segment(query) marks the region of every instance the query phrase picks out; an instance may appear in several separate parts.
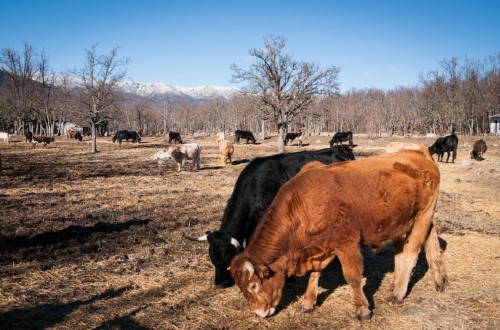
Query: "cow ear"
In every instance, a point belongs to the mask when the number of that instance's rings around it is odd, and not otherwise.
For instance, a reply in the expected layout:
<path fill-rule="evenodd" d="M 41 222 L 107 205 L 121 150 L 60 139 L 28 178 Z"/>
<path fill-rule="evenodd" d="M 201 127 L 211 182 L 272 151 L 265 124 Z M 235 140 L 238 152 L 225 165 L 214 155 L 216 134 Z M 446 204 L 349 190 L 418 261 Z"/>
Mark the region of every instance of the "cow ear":
<path fill-rule="evenodd" d="M 255 273 L 258 278 L 263 279 L 267 279 L 271 277 L 274 273 L 272 270 L 270 270 L 268 266 L 264 264 L 256 264 L 254 268 L 255 268 Z"/>
<path fill-rule="evenodd" d="M 248 273 L 248 279 L 250 279 L 254 274 L 255 270 L 253 264 L 249 261 L 245 261 L 243 267 L 243 269 L 247 271 Z"/>

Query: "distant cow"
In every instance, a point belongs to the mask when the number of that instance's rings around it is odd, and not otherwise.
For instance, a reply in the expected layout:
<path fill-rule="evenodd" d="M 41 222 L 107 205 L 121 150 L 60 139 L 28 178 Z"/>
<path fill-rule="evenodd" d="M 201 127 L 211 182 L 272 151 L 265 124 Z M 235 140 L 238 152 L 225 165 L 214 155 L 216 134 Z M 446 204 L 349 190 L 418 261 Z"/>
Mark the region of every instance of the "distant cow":
<path fill-rule="evenodd" d="M 333 137 L 329 143 L 331 148 L 334 144 L 338 145 L 340 143 L 348 141 L 349 142 L 349 146 L 352 147 L 353 145 L 353 135 L 352 131 L 347 131 L 349 132 L 339 132 L 335 133 Z"/>
<path fill-rule="evenodd" d="M 326 164 L 334 163 L 355 159 L 351 150 L 346 145 L 322 150 L 273 155 L 265 157 L 259 157 L 252 160 L 242 171 L 237 180 L 230 198 L 227 203 L 219 229 L 197 238 L 185 237 L 195 241 L 208 241 L 210 258 L 215 268 L 215 277 L 214 282 L 216 286 L 228 287 L 233 284 L 228 268 L 232 258 L 241 251 L 244 241 L 248 245 L 254 231 L 264 212 L 271 203 L 281 186 L 299 172 L 303 165 L 310 161 L 316 160 Z"/>
<path fill-rule="evenodd" d="M 170 145 L 173 140 L 176 144 L 182 144 L 183 142 L 181 138 L 180 133 L 176 132 L 171 132 L 170 130 L 169 135 L 169 143 Z"/>
<path fill-rule="evenodd" d="M 352 287 L 357 319 L 366 320 L 371 318 L 369 304 L 363 291 L 363 259 L 359 244 L 366 244 L 376 250 L 389 243 L 394 243 L 395 256 L 394 261 L 395 266 L 392 294 L 389 299 L 393 303 L 400 304 L 407 293 L 408 284 L 423 244 L 428 265 L 437 291 L 443 291 L 448 283 L 437 233 L 433 223 L 433 217 L 439 194 L 440 172 L 428 151 L 404 150 L 396 153 L 390 153 L 332 165 L 324 165 L 318 162 L 307 163 L 299 173 L 283 185 L 262 218 L 244 252 L 235 256 L 230 265 L 231 275 L 245 297 L 252 312 L 261 317 L 273 315 L 280 300 L 286 278 L 293 275 L 302 276 L 310 272 L 308 286 L 303 298 L 302 307 L 303 311 L 311 311 L 316 303 L 318 292 L 318 281 L 321 273 L 336 256 L 340 260 L 345 281 Z"/>
<path fill-rule="evenodd" d="M 33 135 L 32 131 L 26 130 L 24 134 L 25 136 L 25 142 L 27 143 L 31 143 Z"/>
<path fill-rule="evenodd" d="M 473 149 L 470 153 L 472 159 L 479 160 L 483 160 L 482 154 L 483 155 L 487 150 L 487 146 L 485 141 L 481 139 L 480 139 L 473 144 Z"/>
<path fill-rule="evenodd" d="M 152 157 L 158 161 L 162 159 L 167 159 L 171 158 L 175 160 L 178 165 L 178 171 L 180 171 L 182 166 L 183 166 L 187 160 L 193 160 L 191 167 L 191 172 L 196 164 L 198 170 L 200 170 L 201 149 L 198 143 L 189 143 L 187 144 L 183 144 L 176 146 L 171 146 L 167 149 L 158 152 Z"/>
<path fill-rule="evenodd" d="M 1 139 L 5 140 L 3 141 L 9 143 L 10 136 L 11 135 L 5 132 L 0 132 L 0 139 Z"/>
<path fill-rule="evenodd" d="M 75 140 L 82 141 L 83 139 L 83 137 L 80 131 L 76 131 L 74 135 Z"/>
<path fill-rule="evenodd" d="M 254 145 L 256 142 L 256 140 L 252 132 L 241 130 L 237 130 L 235 131 L 234 142 L 238 144 L 239 144 L 240 139 L 246 139 L 246 143 L 252 142 Z"/>
<path fill-rule="evenodd" d="M 52 142 L 54 142 L 54 137 L 44 136 L 40 135 L 36 135 L 32 137 L 32 145 L 34 148 L 37 144 L 41 144 L 44 148 L 49 144 Z"/>
<path fill-rule="evenodd" d="M 120 146 L 123 140 L 127 141 L 130 140 L 134 143 L 140 143 L 141 139 L 139 135 L 136 131 L 121 130 L 116 132 L 112 139 L 113 142 L 118 141 Z"/>
<path fill-rule="evenodd" d="M 452 153 L 452 164 L 455 160 L 457 155 L 458 137 L 454 134 L 452 134 L 445 137 L 438 138 L 433 145 L 429 147 L 429 151 L 431 155 L 436 154 L 438 155 L 438 162 L 443 161 L 443 157 L 445 152 L 447 153 L 447 158 L 446 162 L 447 164 L 450 157 L 450 153 Z"/>
<path fill-rule="evenodd" d="M 76 140 L 82 141 L 83 139 L 81 132 L 77 130 L 69 130 L 65 132 L 65 138 L 68 139 L 72 139 L 74 138 Z"/>
<path fill-rule="evenodd" d="M 287 133 L 285 138 L 284 141 L 285 146 L 288 142 L 293 142 L 293 140 L 298 139 L 298 142 L 299 146 L 302 146 L 302 142 L 303 132 L 293 132 L 291 133 Z"/>
<path fill-rule="evenodd" d="M 218 146 L 220 146 L 223 141 L 224 141 L 225 137 L 225 133 L 224 132 L 220 132 L 218 133 L 214 136 L 214 140 L 215 140 Z"/>
<path fill-rule="evenodd" d="M 221 154 L 221 159 L 224 165 L 226 165 L 229 160 L 229 162 L 230 164 L 232 160 L 232 156 L 234 152 L 234 148 L 233 143 L 230 143 L 232 142 L 225 140 L 227 141 L 222 141 L 221 146 L 220 144 L 219 150 Z"/>

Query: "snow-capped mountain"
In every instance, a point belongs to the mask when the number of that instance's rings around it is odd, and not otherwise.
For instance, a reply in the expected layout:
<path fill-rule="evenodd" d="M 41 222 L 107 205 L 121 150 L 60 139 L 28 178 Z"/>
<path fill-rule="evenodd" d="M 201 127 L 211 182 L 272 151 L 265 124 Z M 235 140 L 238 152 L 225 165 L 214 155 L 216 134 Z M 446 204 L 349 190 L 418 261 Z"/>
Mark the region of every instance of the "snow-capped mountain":
<path fill-rule="evenodd" d="M 183 99 L 189 102 L 201 102 L 211 100 L 211 99 L 222 98 L 228 99 L 234 96 L 240 90 L 230 87 L 211 86 L 191 87 L 182 87 L 174 86 L 162 83 L 146 83 L 124 82 L 121 85 L 121 90 L 126 93 L 141 96 L 157 102 L 160 102 L 164 100 L 170 101 L 174 101 Z"/>

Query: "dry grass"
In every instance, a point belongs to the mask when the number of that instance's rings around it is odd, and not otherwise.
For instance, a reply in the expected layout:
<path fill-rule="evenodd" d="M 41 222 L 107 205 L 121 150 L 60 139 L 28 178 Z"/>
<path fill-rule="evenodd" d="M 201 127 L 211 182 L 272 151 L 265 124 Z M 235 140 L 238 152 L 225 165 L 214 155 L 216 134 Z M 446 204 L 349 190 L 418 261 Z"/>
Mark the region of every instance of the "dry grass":
<path fill-rule="evenodd" d="M 217 228 L 237 177 L 248 161 L 257 156 L 274 153 L 275 138 L 258 145 L 235 145 L 234 165 L 222 166 L 215 143 L 209 137 L 193 139 L 202 145 L 202 171 L 177 173 L 173 161 L 159 166 L 148 157 L 165 146 L 164 138 L 146 138 L 138 145 L 124 143 L 121 149 L 106 138 L 98 140 L 99 153 L 90 155 L 88 144 L 58 139 L 46 149 L 34 149 L 19 140 L 0 144 L 3 165 L 0 186 L 0 328 L 117 329 L 268 329 L 343 328 L 386 329 L 395 328 L 418 329 L 500 329 L 499 299 L 500 267 L 499 261 L 500 241 L 500 139 L 485 137 L 489 147 L 483 162 L 471 161 L 468 155 L 474 138 L 460 138 L 459 155 L 456 164 L 438 164 L 442 173 L 441 193 L 435 221 L 439 230 L 451 286 L 443 293 L 435 292 L 428 276 L 425 260 L 421 254 L 411 285 L 411 289 L 402 306 L 393 306 L 385 301 L 392 278 L 393 264 L 392 248 L 388 247 L 375 255 L 365 251 L 365 290 L 374 312 L 373 320 L 363 323 L 355 321 L 352 290 L 345 283 L 338 262 L 334 262 L 325 271 L 320 281 L 319 306 L 310 314 L 300 312 L 300 300 L 307 283 L 305 278 L 286 285 L 281 308 L 275 316 L 264 320 L 252 316 L 238 288 L 216 289 L 213 285 L 213 270 L 204 244 L 197 244 L 182 239 L 182 232 L 195 235 Z M 431 145 L 434 139 L 413 139 L 400 138 L 371 140 L 355 136 L 355 154 L 360 157 L 381 153 L 385 145 L 394 139 Z M 328 137 L 306 137 L 304 150 L 327 147 Z M 299 147 L 291 146 L 288 151 L 298 151 Z"/>

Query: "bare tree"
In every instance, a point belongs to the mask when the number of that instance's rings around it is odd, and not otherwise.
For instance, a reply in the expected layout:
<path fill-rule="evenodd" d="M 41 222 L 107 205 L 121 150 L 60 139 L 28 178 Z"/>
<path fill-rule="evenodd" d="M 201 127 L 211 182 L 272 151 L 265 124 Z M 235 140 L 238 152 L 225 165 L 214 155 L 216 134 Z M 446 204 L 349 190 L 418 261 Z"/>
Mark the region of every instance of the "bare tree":
<path fill-rule="evenodd" d="M 109 120 L 108 112 L 110 111 L 113 105 L 119 98 L 119 94 L 116 90 L 119 82 L 122 81 L 126 74 L 126 70 L 124 67 L 129 63 L 127 58 L 118 59 L 118 48 L 113 48 L 108 55 L 97 55 L 97 45 L 93 45 L 89 50 L 86 50 L 86 56 L 83 68 L 75 71 L 81 80 L 81 100 L 85 106 L 86 115 L 90 119 L 92 139 L 91 150 L 93 153 L 97 152 L 96 138 L 97 134 L 97 127 Z"/>
<path fill-rule="evenodd" d="M 269 112 L 271 119 L 278 129 L 278 152 L 284 153 L 284 133 L 289 123 L 313 102 L 313 96 L 337 94 L 339 85 L 338 80 L 339 68 L 333 66 L 322 71 L 317 64 L 305 62 L 296 62 L 291 55 L 283 53 L 287 41 L 282 37 L 269 36 L 264 39 L 264 49 L 250 49 L 249 54 L 256 60 L 247 71 L 233 64 L 231 68 L 234 72 L 232 81 L 237 83 L 244 82 L 249 84 L 242 89 L 247 93 L 257 95 L 261 103 L 261 109 Z"/>

